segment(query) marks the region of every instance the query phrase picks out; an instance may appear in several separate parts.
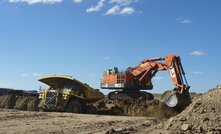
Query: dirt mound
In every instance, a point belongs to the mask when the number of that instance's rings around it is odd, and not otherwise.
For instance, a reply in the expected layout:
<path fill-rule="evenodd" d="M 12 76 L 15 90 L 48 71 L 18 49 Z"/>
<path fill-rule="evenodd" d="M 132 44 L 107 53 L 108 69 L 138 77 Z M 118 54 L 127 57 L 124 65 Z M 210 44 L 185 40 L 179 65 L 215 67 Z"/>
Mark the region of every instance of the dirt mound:
<path fill-rule="evenodd" d="M 194 98 L 192 101 L 192 104 L 188 107 L 181 113 L 176 116 L 171 118 L 166 122 L 163 123 L 158 126 L 158 130 L 160 128 L 164 128 L 170 130 L 171 132 L 178 133 L 210 133 L 221 134 L 221 86 L 217 86 L 216 88 L 212 89 L 205 94 L 202 95 Z"/>
<path fill-rule="evenodd" d="M 25 110 L 32 111 L 36 111 L 39 109 L 37 108 L 39 101 L 38 103 L 38 99 L 37 97 L 27 96 L 20 96 L 12 94 L 7 94 L 9 95 L 4 95 L 0 96 L 0 108 L 14 109 Z"/>
<path fill-rule="evenodd" d="M 15 105 L 16 100 L 16 96 L 14 95 L 3 95 L 1 96 L 0 97 L 0 108 L 3 108 L 12 109 Z"/>
<path fill-rule="evenodd" d="M 153 100 L 149 101 L 140 99 L 135 101 L 133 100 L 103 100 L 99 102 L 96 106 L 99 109 L 103 108 L 102 107 L 107 109 L 110 110 L 111 113 L 115 113 L 115 115 L 119 115 L 134 116 L 154 117 L 164 118 L 168 118 L 170 117 L 178 114 L 176 110 L 165 105 L 162 101 L 158 100 Z"/>

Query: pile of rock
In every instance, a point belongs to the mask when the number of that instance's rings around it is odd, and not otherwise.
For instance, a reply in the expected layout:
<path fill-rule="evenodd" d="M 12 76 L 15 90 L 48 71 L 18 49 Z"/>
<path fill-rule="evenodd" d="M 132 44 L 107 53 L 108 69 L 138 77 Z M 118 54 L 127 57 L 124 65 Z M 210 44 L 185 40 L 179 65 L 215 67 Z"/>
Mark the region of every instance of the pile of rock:
<path fill-rule="evenodd" d="M 221 86 L 217 86 L 216 88 L 210 90 L 205 94 L 199 97 L 197 97 L 192 100 L 192 104 L 188 107 L 182 112 L 176 116 L 171 118 L 166 122 L 162 123 L 157 127 L 160 128 L 164 128 L 171 131 L 175 133 L 179 132 L 184 133 L 203 133 L 220 134 L 221 132 Z"/>

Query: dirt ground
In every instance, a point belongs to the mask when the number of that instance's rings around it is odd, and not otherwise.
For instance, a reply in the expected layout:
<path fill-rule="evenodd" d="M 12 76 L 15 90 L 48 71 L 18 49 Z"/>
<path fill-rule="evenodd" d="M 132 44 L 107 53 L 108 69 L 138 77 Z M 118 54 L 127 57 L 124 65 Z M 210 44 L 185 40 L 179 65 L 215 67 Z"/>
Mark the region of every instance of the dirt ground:
<path fill-rule="evenodd" d="M 192 99 L 192 103 L 184 110 L 180 113 L 176 113 L 171 109 L 164 106 L 161 101 L 154 100 L 152 101 L 145 101 L 139 100 L 135 102 L 110 102 L 104 102 L 109 109 L 117 110 L 121 113 L 117 115 L 126 115 L 128 116 L 100 115 L 72 114 L 73 113 L 45 112 L 37 112 L 36 110 L 38 102 L 34 97 L 22 97 L 10 95 L 6 96 L 0 96 L 0 134 L 38 133 L 55 133 L 73 134 L 78 133 L 89 134 L 93 133 L 108 134 L 158 134 L 168 134 L 172 133 L 179 134 L 179 133 L 186 134 L 192 133 L 215 134 L 221 134 L 221 86 L 217 86 L 206 93 L 197 95 Z M 99 104 L 100 105 L 104 104 L 102 100 Z M 146 116 L 144 117 L 133 117 L 135 116 Z M 31 110 L 29 111 L 20 111 L 22 110 Z M 14 108 L 12 109 L 4 109 L 6 108 Z"/>
<path fill-rule="evenodd" d="M 156 118 L 148 117 L 136 117 L 114 116 L 93 115 L 79 114 L 66 113 L 50 112 L 36 112 L 24 111 L 14 110 L 0 109 L 0 123 L 1 129 L 0 133 L 3 134 L 11 133 L 16 134 L 29 134 L 33 133 L 37 134 L 48 133 L 62 133 L 68 134 L 83 133 L 87 134 L 94 133 L 99 133 L 101 134 L 110 133 L 156 133 L 156 130 L 151 130 L 152 126 L 160 122 L 160 120 Z M 170 132 L 165 130 L 164 133 L 168 133 Z"/>

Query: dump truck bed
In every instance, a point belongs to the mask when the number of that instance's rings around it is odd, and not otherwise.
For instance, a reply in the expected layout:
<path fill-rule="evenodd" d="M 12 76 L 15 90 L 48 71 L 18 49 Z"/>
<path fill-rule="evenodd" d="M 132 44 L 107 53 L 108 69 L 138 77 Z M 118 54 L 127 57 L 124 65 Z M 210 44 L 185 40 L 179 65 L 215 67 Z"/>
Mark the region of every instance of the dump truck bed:
<path fill-rule="evenodd" d="M 102 94 L 98 89 L 95 89 L 91 87 L 85 83 L 83 83 L 74 78 L 70 76 L 56 75 L 52 76 L 47 76 L 39 79 L 39 81 L 40 81 L 50 86 L 50 87 L 59 87 L 64 88 L 64 87 L 68 88 L 68 86 L 73 86 L 80 89 L 84 91 L 84 96 L 86 100 L 99 100 L 104 98 L 103 92 Z M 60 88 L 56 88 L 58 89 Z"/>

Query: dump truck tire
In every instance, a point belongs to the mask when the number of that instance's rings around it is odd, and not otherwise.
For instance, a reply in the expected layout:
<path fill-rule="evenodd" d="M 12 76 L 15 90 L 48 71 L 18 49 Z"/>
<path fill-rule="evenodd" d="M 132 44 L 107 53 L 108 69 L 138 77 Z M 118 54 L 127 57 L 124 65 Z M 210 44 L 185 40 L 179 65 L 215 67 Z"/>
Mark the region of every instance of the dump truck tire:
<path fill-rule="evenodd" d="M 66 108 L 66 112 L 73 113 L 82 113 L 82 107 L 79 101 L 75 100 L 73 100 L 69 102 Z"/>
<path fill-rule="evenodd" d="M 98 112 L 96 107 L 92 106 L 88 106 L 87 109 L 86 114 L 97 114 Z"/>

